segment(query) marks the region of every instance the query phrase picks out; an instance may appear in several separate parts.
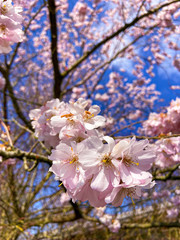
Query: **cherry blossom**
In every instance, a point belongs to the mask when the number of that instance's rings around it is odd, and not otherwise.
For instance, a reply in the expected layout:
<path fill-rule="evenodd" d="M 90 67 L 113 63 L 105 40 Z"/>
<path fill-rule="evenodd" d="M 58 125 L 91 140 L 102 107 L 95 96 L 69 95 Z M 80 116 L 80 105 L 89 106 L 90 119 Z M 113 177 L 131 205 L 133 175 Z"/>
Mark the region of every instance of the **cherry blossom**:
<path fill-rule="evenodd" d="M 179 154 L 180 150 L 180 137 L 170 137 L 173 133 L 177 134 L 179 133 L 180 125 L 180 99 L 176 97 L 176 99 L 171 101 L 170 106 L 166 107 L 166 112 L 162 113 L 151 113 L 149 116 L 148 120 L 146 120 L 143 124 L 143 128 L 139 130 L 139 131 L 148 135 L 155 136 L 163 134 L 168 134 L 169 138 L 165 139 L 161 139 L 155 142 L 155 143 L 157 147 L 157 157 L 155 161 L 156 166 L 158 166 L 162 168 L 167 167 L 169 167 L 180 162 L 180 158 Z"/>
<path fill-rule="evenodd" d="M 67 143 L 73 140 L 80 141 L 92 135 L 101 135 L 95 130 L 99 127 L 104 126 L 105 122 L 105 118 L 99 115 L 100 109 L 96 104 L 87 109 L 88 102 L 80 98 L 78 101 L 67 104 L 56 99 L 49 101 L 42 107 L 38 109 L 31 110 L 29 115 L 31 120 L 32 120 L 32 124 L 35 129 L 35 134 L 39 139 L 40 141 L 44 141 L 47 146 L 55 147 L 58 143 L 59 140 L 63 140 Z"/>
<path fill-rule="evenodd" d="M 54 99 L 50 101 L 49 101 L 43 106 L 39 109 L 37 109 L 31 110 L 29 115 L 31 120 L 32 120 L 32 125 L 34 129 L 35 127 L 35 134 L 39 139 L 40 141 L 44 141 L 47 146 L 51 146 L 55 147 L 58 144 L 59 140 L 59 139 L 56 128 L 60 129 L 63 125 L 61 125 L 57 127 L 53 127 L 51 123 L 51 118 L 54 116 L 61 114 L 66 111 L 66 105 L 64 102 L 60 102 L 58 99 Z"/>
<path fill-rule="evenodd" d="M 118 219 L 114 219 L 112 215 L 106 214 L 105 214 L 99 218 L 100 221 L 108 227 L 111 232 L 118 232 L 121 226 L 120 221 Z"/>
<path fill-rule="evenodd" d="M 149 171 L 154 161 L 155 167 L 169 167 L 179 162 L 179 138 L 162 139 L 150 144 L 148 140 L 137 141 L 135 137 L 131 139 L 126 137 L 122 140 L 115 140 L 107 135 L 118 131 L 130 125 L 137 119 L 143 119 L 154 107 L 159 95 L 155 85 L 150 80 L 157 76 L 156 66 L 162 66 L 168 60 L 177 72 L 180 68 L 178 52 L 179 48 L 176 36 L 180 33 L 177 19 L 180 13 L 178 1 L 150 1 L 130 0 L 120 1 L 116 0 L 104 1 L 81 1 L 55 0 L 55 16 L 57 20 L 57 44 L 53 51 L 51 47 L 51 37 L 56 39 L 56 33 L 52 34 L 51 27 L 56 25 L 51 23 L 49 16 L 52 12 L 49 6 L 52 1 L 16 0 L 13 5 L 12 0 L 0 0 L 0 53 L 10 54 L 1 57 L 1 74 L 7 79 L 0 81 L 0 89 L 4 88 L 6 82 L 6 88 L 1 92 L 2 96 L 1 111 L 3 117 L 7 119 L 11 127 L 11 131 L 16 130 L 15 123 L 10 121 L 11 117 L 17 116 L 17 121 L 27 126 L 22 126 L 23 130 L 29 127 L 27 113 L 22 111 L 32 108 L 28 105 L 42 105 L 42 108 L 31 110 L 29 115 L 35 131 L 24 146 L 30 151 L 44 153 L 44 149 L 35 148 L 36 144 L 29 148 L 29 144 L 33 143 L 38 140 L 43 142 L 52 151 L 49 158 L 52 162 L 51 170 L 54 174 L 56 180 L 61 181 L 67 191 L 66 196 L 62 195 L 61 204 L 72 197 L 72 201 L 89 201 L 90 205 L 97 207 L 109 204 L 119 207 L 127 196 L 133 199 L 140 198 L 141 190 L 153 187 L 152 176 Z M 148 120 L 144 122 L 142 132 L 146 135 L 162 137 L 164 133 L 170 135 L 178 132 L 180 127 L 180 103 L 178 98 L 160 113 L 151 113 Z M 113 232 L 118 232 L 120 225 L 119 219 L 106 214 L 97 217 Z M 178 210 L 172 208 L 179 205 L 178 197 L 174 195 L 166 213 L 168 217 L 178 217 Z M 59 70 L 58 89 L 60 93 L 56 94 L 52 89 L 56 80 L 53 76 L 53 70 Z M 10 155 L 21 142 L 14 137 L 21 136 L 21 132 L 15 132 L 12 136 L 15 147 L 7 151 Z M 25 34 L 24 43 L 15 45 L 14 52 L 10 53 L 12 45 L 23 40 L 23 35 L 21 23 L 23 19 Z M 155 192 L 153 198 L 170 197 L 173 193 L 165 192 L 159 194 Z M 57 65 L 54 69 L 52 56 L 57 49 Z M 4 164 L 14 164 L 15 160 L 11 159 L 5 161 L 0 157 Z M 16 4 L 22 4 L 24 17 L 21 16 L 22 8 Z M 44 103 L 53 96 L 58 98 Z M 104 117 L 100 115 L 100 106 L 103 113 Z M 164 3 L 169 6 L 163 8 Z M 173 57 L 169 56 L 172 51 Z M 70 99 L 69 103 L 65 102 Z"/>
<path fill-rule="evenodd" d="M 13 6 L 11 0 L 1 0 L 0 3 L 0 47 L 0 53 L 7 53 L 11 51 L 11 45 L 14 43 L 21 42 L 23 39 L 23 33 L 21 29 L 22 28 L 21 24 L 22 20 L 22 16 L 19 13 L 23 12 L 21 7 Z"/>
<path fill-rule="evenodd" d="M 67 191 L 66 193 L 62 193 L 59 200 L 60 201 L 60 205 L 63 206 L 68 202 L 70 201 L 70 198 L 68 194 L 67 195 Z"/>
<path fill-rule="evenodd" d="M 155 161 L 155 164 L 160 167 L 163 168 L 172 166 L 175 164 L 176 164 L 180 163 L 180 158 L 179 154 L 180 150 L 180 137 L 173 137 L 171 138 L 158 140 L 156 143 L 157 147 L 158 147 L 157 152 L 157 157 Z"/>
<path fill-rule="evenodd" d="M 156 156 L 155 152 L 155 148 L 150 147 L 149 144 L 148 140 L 144 140 L 137 142 L 134 137 L 133 139 L 129 140 L 129 139 L 120 140 L 116 147 L 115 151 L 117 151 L 118 158 L 120 162 L 119 165 L 119 169 L 121 176 L 122 181 L 126 183 L 127 184 L 140 184 L 147 183 L 148 179 L 151 179 L 151 174 L 145 171 L 149 170 Z"/>
<path fill-rule="evenodd" d="M 50 101 L 40 109 L 35 109 L 30 112 L 31 119 L 35 119 L 32 123 L 37 132 L 35 133 L 41 137 L 39 130 L 43 124 L 43 132 L 46 127 L 50 137 L 54 131 L 56 138 L 59 131 L 59 144 L 53 149 L 49 159 L 52 160 L 52 167 L 49 169 L 55 174 L 55 178 L 61 181 L 66 188 L 69 195 L 74 202 L 78 200 L 83 201 L 88 201 L 93 207 L 102 207 L 109 203 L 116 204 L 115 198 L 119 191 L 122 192 L 120 200 L 117 204 L 121 205 L 125 196 L 129 196 L 137 198 L 140 194 L 140 188 L 148 188 L 153 186 L 152 179 L 152 175 L 148 172 L 156 156 L 155 152 L 156 148 L 149 144 L 148 140 L 136 141 L 136 138 L 120 140 L 117 142 L 111 137 L 98 134 L 99 130 L 91 131 L 98 127 L 104 125 L 104 118 L 97 115 L 101 109 L 97 106 L 92 106 L 86 111 L 87 103 L 84 99 L 78 99 L 77 102 L 66 104 L 56 99 Z M 47 118 L 52 118 L 51 124 L 44 128 L 44 118 L 47 122 Z M 68 141 L 60 136 L 69 136 Z M 47 142 L 51 140 L 47 138 Z M 74 124 L 70 125 L 69 122 Z M 56 110 L 51 110 L 51 108 Z"/>
<path fill-rule="evenodd" d="M 0 77 L 0 90 L 4 88 L 5 84 L 5 79 L 2 77 Z"/>
<path fill-rule="evenodd" d="M 125 197 L 130 197 L 132 200 L 133 202 L 133 198 L 135 199 L 139 199 L 141 196 L 141 189 L 144 188 L 149 188 L 153 187 L 155 183 L 153 182 L 147 181 L 150 183 L 146 183 L 141 185 L 136 186 L 134 185 L 127 185 L 123 183 L 122 183 L 115 187 L 114 188 L 111 193 L 107 195 L 105 199 L 106 203 L 112 203 L 112 205 L 116 207 L 121 205 L 122 204 Z"/>
<path fill-rule="evenodd" d="M 148 120 L 147 120 L 143 123 L 143 127 L 141 131 L 140 129 L 140 132 L 144 132 L 147 135 L 151 135 L 151 136 L 170 133 L 178 133 L 178 132 L 180 125 L 180 99 L 178 98 L 175 99 L 177 100 L 172 100 L 169 107 L 166 108 L 166 112 L 164 113 L 150 113 Z"/>
<path fill-rule="evenodd" d="M 77 191 L 78 187 L 81 189 L 85 182 L 85 171 L 82 164 L 80 160 L 85 158 L 90 159 L 93 163 L 93 160 L 96 156 L 96 152 L 91 150 L 87 148 L 86 143 L 86 141 L 83 141 L 80 143 L 75 144 L 74 142 L 71 143 L 71 147 L 63 143 L 61 143 L 57 146 L 55 150 L 52 150 L 52 154 L 50 155 L 49 159 L 53 161 L 53 165 L 50 169 L 50 171 L 54 172 L 57 178 L 63 182 L 67 189 L 71 191 Z"/>

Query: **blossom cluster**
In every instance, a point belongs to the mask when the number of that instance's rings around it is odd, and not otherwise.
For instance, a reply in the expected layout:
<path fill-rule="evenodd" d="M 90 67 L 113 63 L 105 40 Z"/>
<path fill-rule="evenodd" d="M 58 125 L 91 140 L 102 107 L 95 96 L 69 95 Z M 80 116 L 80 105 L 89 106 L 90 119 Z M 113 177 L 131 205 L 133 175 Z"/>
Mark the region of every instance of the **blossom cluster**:
<path fill-rule="evenodd" d="M 55 99 L 48 101 L 45 105 L 38 109 L 31 110 L 29 116 L 32 121 L 32 125 L 35 129 L 35 134 L 41 142 L 43 140 L 46 146 L 56 147 L 59 143 L 60 140 L 67 144 L 72 141 L 79 142 L 91 136 L 96 136 L 100 137 L 101 133 L 95 129 L 103 126 L 105 122 L 105 118 L 99 115 L 100 110 L 99 106 L 95 105 L 88 108 L 89 103 L 81 98 L 76 102 L 71 102 L 68 104 L 64 102 L 60 102 L 59 99 Z"/>
<path fill-rule="evenodd" d="M 162 139 L 157 141 L 156 144 L 158 148 L 157 149 L 157 157 L 155 161 L 155 164 L 160 167 L 163 168 L 172 166 L 175 164 L 176 164 L 180 163 L 180 154 L 179 156 L 180 150 L 180 137 L 170 137 L 172 138 Z"/>
<path fill-rule="evenodd" d="M 180 154 L 179 156 L 180 148 L 180 137 L 170 137 L 172 133 L 173 134 L 179 134 L 180 126 L 180 98 L 176 98 L 176 100 L 172 100 L 169 107 L 168 106 L 165 113 L 151 113 L 149 116 L 148 120 L 143 123 L 143 127 L 140 131 L 148 135 L 155 136 L 159 135 L 168 134 L 169 138 L 156 141 L 157 151 L 157 156 L 155 162 L 156 166 L 161 167 L 169 167 L 175 164 L 176 164 L 180 163 Z"/>
<path fill-rule="evenodd" d="M 95 215 L 98 217 L 99 221 L 105 225 L 106 226 L 107 226 L 110 231 L 113 232 L 117 233 L 119 230 L 121 226 L 120 221 L 117 215 L 115 218 L 113 215 L 112 215 L 105 213 L 106 207 L 98 207 L 100 208 L 95 208 L 94 211 Z"/>
<path fill-rule="evenodd" d="M 55 175 L 57 180 L 63 181 L 62 182 L 73 201 L 79 200 L 84 202 L 88 200 L 91 205 L 95 207 L 102 207 L 110 203 L 116 206 L 120 206 L 127 195 L 132 199 L 141 197 L 141 188 L 149 188 L 153 186 L 152 175 L 148 172 L 156 156 L 156 150 L 153 146 L 149 144 L 148 140 L 136 141 L 135 137 L 131 139 L 124 139 L 116 142 L 113 138 L 103 135 L 99 128 L 105 126 L 105 118 L 97 114 L 100 112 L 99 106 L 95 105 L 88 107 L 88 101 L 81 98 L 74 102 L 66 103 L 54 98 L 39 109 L 31 110 L 30 115 L 34 129 L 35 127 L 35 135 L 48 146 L 53 148 L 49 159 L 53 161 L 50 169 Z"/>
<path fill-rule="evenodd" d="M 148 120 L 143 123 L 143 127 L 142 131 L 147 135 L 152 136 L 156 136 L 162 134 L 166 134 L 170 132 L 173 133 L 178 133 L 178 132 L 180 128 L 180 98 L 176 98 L 176 100 L 172 100 L 169 107 L 168 106 L 165 113 L 150 113 Z"/>
<path fill-rule="evenodd" d="M 171 219 L 178 219 L 178 217 L 180 214 L 180 189 L 177 187 L 174 191 L 170 191 L 167 189 L 162 190 L 158 192 L 154 191 L 152 195 L 152 199 L 157 200 L 157 201 L 160 200 L 162 201 L 164 199 L 163 203 L 161 205 L 161 215 L 164 209 L 165 210 L 167 217 Z"/>
<path fill-rule="evenodd" d="M 0 0 L 0 53 L 9 53 L 11 50 L 11 46 L 14 42 L 15 43 L 22 41 L 23 37 L 23 33 L 21 28 L 22 28 L 21 24 L 22 20 L 22 15 L 21 17 L 20 12 L 22 12 L 22 8 L 17 6 L 12 5 L 12 1 L 10 0 Z"/>
<path fill-rule="evenodd" d="M 176 189 L 175 192 L 175 194 L 171 199 L 169 203 L 169 205 L 167 209 L 167 217 L 171 219 L 178 219 L 178 217 L 180 214 L 180 190 L 178 189 Z"/>

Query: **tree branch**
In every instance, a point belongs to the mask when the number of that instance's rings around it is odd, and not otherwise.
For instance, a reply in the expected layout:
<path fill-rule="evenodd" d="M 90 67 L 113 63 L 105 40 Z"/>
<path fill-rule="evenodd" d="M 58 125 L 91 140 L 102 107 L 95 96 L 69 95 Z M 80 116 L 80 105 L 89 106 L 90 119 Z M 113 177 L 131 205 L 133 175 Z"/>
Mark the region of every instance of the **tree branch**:
<path fill-rule="evenodd" d="M 6 81 L 6 87 L 4 88 L 8 89 L 9 93 L 10 96 L 15 110 L 20 119 L 24 122 L 27 127 L 32 130 L 32 127 L 30 123 L 26 118 L 21 110 L 21 109 L 14 95 L 13 88 L 11 85 L 9 78 L 9 67 L 6 69 L 4 69 L 4 68 L 0 66 L 0 71 L 2 74 Z"/>
<path fill-rule="evenodd" d="M 1 150 L 0 148 L 0 156 L 2 156 L 4 158 L 3 161 L 10 158 L 16 158 L 21 160 L 25 157 L 26 158 L 30 161 L 35 161 L 33 160 L 40 162 L 42 162 L 50 164 L 53 162 L 49 160 L 48 157 L 34 153 L 30 153 L 16 148 L 15 150 L 9 151 Z"/>
<path fill-rule="evenodd" d="M 129 23 L 127 23 L 122 27 L 115 32 L 98 43 L 90 50 L 84 53 L 84 55 L 75 62 L 69 69 L 65 71 L 61 74 L 63 78 L 67 76 L 70 72 L 76 68 L 85 60 L 93 53 L 99 48 L 110 40 L 117 36 L 121 33 L 125 31 L 136 24 L 138 22 L 144 18 L 154 14 L 156 13 L 163 8 L 177 2 L 179 2 L 179 0 L 175 0 L 167 3 L 165 3 L 139 16 L 135 16 L 137 17 Z M 48 0 L 50 1 L 52 0 Z"/>
<path fill-rule="evenodd" d="M 59 67 L 58 55 L 57 48 L 57 35 L 58 37 L 57 30 L 56 12 L 55 0 L 48 0 L 48 6 L 50 23 L 51 37 L 51 58 L 53 66 L 54 76 L 54 98 L 59 98 L 61 93 L 61 85 L 63 81 L 63 78 L 60 72 Z"/>
<path fill-rule="evenodd" d="M 164 169 L 154 173 L 153 175 L 153 177 L 154 175 L 153 180 L 163 181 L 172 180 L 180 180 L 180 176 L 172 176 L 173 173 L 179 168 L 180 164 L 176 164 L 175 166 L 168 168 Z M 162 176 L 157 176 L 157 174 L 162 173 L 166 173 L 164 172 L 168 172 L 166 175 Z"/>
<path fill-rule="evenodd" d="M 143 229 L 152 228 L 173 228 L 178 227 L 178 228 L 180 227 L 180 223 L 179 222 L 175 222 L 165 223 L 157 222 L 159 223 L 144 223 L 140 224 L 134 223 L 130 224 L 132 223 L 126 223 L 122 224 L 121 229 L 126 229 L 139 228 Z"/>

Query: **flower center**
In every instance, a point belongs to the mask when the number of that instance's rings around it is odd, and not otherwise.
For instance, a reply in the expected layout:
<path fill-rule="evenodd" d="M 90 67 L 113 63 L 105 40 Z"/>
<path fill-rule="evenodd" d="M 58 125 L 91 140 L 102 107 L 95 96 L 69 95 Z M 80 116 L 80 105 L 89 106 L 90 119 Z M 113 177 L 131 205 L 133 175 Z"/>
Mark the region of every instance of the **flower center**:
<path fill-rule="evenodd" d="M 137 166 L 140 164 L 137 162 L 132 161 L 131 157 L 127 156 L 126 156 L 122 159 L 123 158 L 118 158 L 118 160 L 123 160 L 123 163 L 128 167 L 133 164 L 135 164 Z"/>
<path fill-rule="evenodd" d="M 136 188 L 134 187 L 135 188 L 131 188 L 127 189 L 127 196 L 130 197 L 133 204 L 134 206 L 135 204 L 132 196 L 136 194 Z"/>
<path fill-rule="evenodd" d="M 78 155 L 74 154 L 73 148 L 71 146 L 72 156 L 69 163 L 72 164 L 78 161 Z"/>
<path fill-rule="evenodd" d="M 70 162 L 68 163 L 72 164 L 78 161 L 78 156 L 77 155 L 73 155 Z"/>
<path fill-rule="evenodd" d="M 91 117 L 95 117 L 93 116 L 95 115 L 90 112 L 89 111 L 85 111 L 84 114 L 83 118 L 85 119 L 83 120 L 87 120 L 93 118 Z"/>
<path fill-rule="evenodd" d="M 6 26 L 3 24 L 1 24 L 0 27 L 0 34 L 1 32 L 0 36 L 1 34 L 4 35 L 5 35 L 6 31 Z"/>
<path fill-rule="evenodd" d="M 107 154 L 103 156 L 102 162 L 107 166 L 111 164 L 112 157 L 111 159 L 110 154 Z"/>
<path fill-rule="evenodd" d="M 78 143 L 82 142 L 85 138 L 78 136 L 76 139 L 77 144 Z"/>
<path fill-rule="evenodd" d="M 1 14 L 6 14 L 8 12 L 7 5 L 6 4 L 2 4 L 1 9 L 0 10 Z"/>

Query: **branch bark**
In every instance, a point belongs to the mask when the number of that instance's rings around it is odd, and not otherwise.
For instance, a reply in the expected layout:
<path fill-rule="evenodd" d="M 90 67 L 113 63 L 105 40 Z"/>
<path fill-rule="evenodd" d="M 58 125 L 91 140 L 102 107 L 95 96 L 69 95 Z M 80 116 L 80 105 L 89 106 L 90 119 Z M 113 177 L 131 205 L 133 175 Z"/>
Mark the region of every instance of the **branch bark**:
<path fill-rule="evenodd" d="M 126 224 L 122 224 L 121 229 L 126 229 L 130 228 L 128 229 L 139 228 L 143 229 L 152 228 L 173 228 L 177 227 L 178 228 L 180 227 L 180 223 L 178 222 L 163 223 L 159 222 L 160 223 L 148 223 L 136 224 L 137 223 L 132 224 L 134 223 L 130 224 L 131 223 Z"/>
<path fill-rule="evenodd" d="M 51 58 L 53 66 L 54 76 L 54 98 L 59 98 L 61 93 L 61 87 L 63 80 L 63 78 L 60 72 L 59 65 L 57 47 L 57 39 L 58 35 L 57 28 L 56 11 L 55 1 L 53 0 L 48 0 L 48 6 L 50 23 L 51 37 Z"/>
<path fill-rule="evenodd" d="M 16 148 L 15 150 L 9 151 L 1 150 L 0 148 L 0 157 L 1 155 L 4 159 L 5 160 L 11 158 L 16 158 L 22 160 L 24 157 L 31 161 L 36 160 L 34 161 L 42 162 L 50 164 L 53 162 L 49 160 L 48 157 L 41 155 L 33 153 L 30 153 Z"/>

